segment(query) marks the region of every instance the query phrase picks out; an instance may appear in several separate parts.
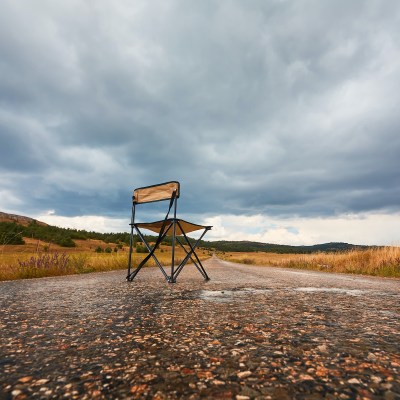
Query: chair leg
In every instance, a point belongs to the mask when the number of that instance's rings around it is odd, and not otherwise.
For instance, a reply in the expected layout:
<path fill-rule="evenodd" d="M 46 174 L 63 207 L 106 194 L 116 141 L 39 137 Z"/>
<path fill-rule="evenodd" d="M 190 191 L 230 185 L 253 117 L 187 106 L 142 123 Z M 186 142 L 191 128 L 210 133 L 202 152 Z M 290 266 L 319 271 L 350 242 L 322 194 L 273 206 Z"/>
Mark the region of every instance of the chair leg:
<path fill-rule="evenodd" d="M 131 262 L 133 246 L 133 225 L 131 225 L 130 243 L 129 253 L 128 264 L 128 270 L 126 280 L 127 278 L 128 282 L 131 274 Z"/>

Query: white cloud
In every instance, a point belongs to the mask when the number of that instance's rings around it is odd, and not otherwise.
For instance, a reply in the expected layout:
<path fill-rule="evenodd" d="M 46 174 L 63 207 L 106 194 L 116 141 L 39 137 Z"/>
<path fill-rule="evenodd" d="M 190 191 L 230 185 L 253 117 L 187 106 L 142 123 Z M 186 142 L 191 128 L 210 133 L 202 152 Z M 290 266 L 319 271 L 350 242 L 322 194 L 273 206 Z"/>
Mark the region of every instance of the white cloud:
<path fill-rule="evenodd" d="M 344 242 L 356 244 L 381 245 L 400 245 L 400 239 L 400 214 L 367 214 L 365 215 L 347 215 L 336 217 L 312 218 L 296 218 L 280 219 L 275 217 L 258 215 L 252 216 L 242 216 L 224 215 L 205 219 L 203 223 L 214 226 L 207 238 L 211 240 L 248 240 L 269 243 L 296 245 L 309 245 L 330 242 Z"/>
<path fill-rule="evenodd" d="M 121 177 L 125 175 L 124 168 L 119 161 L 120 160 L 105 150 L 99 149 L 92 149 L 81 146 L 82 147 L 72 147 L 59 150 L 59 157 L 65 166 L 69 165 L 68 174 L 64 169 L 49 170 L 44 179 L 45 183 L 49 186 L 61 188 L 87 193 L 92 193 L 104 190 L 110 191 L 115 190 L 119 187 Z"/>
<path fill-rule="evenodd" d="M 48 212 L 47 213 L 38 215 L 33 218 L 51 225 L 67 228 L 76 229 L 83 229 L 89 231 L 94 231 L 102 233 L 119 232 L 123 232 L 128 231 L 130 221 L 121 219 L 109 218 L 101 216 L 82 216 L 72 217 L 58 216 Z"/>
<path fill-rule="evenodd" d="M 15 208 L 23 204 L 22 200 L 15 195 L 12 191 L 3 189 L 4 190 L 0 190 L 0 210 L 4 212 L 15 213 L 16 213 Z"/>

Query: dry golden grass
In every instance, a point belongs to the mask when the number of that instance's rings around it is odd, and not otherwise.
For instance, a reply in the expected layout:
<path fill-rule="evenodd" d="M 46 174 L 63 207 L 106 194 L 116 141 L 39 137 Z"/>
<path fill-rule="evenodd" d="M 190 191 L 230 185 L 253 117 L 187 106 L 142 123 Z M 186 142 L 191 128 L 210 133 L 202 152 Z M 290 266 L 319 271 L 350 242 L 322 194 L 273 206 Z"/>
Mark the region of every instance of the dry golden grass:
<path fill-rule="evenodd" d="M 128 248 L 125 247 L 117 253 L 113 252 L 109 254 L 105 253 L 97 253 L 93 250 L 89 250 L 85 246 L 83 251 L 81 247 L 73 249 L 63 249 L 57 248 L 54 252 L 51 248 L 49 252 L 38 251 L 34 251 L 29 247 L 23 246 L 4 246 L 6 251 L 0 249 L 0 280 L 8 280 L 64 275 L 93 272 L 108 271 L 127 268 L 128 254 Z M 155 252 L 161 264 L 167 266 L 171 264 L 171 246 L 162 246 L 163 247 Z M 132 267 L 135 268 L 148 253 L 133 253 L 132 257 Z M 175 255 L 175 264 L 178 264 L 185 256 L 184 250 L 176 248 Z M 200 259 L 203 260 L 209 257 L 208 251 L 198 250 L 197 253 Z M 47 266 L 42 266 L 38 267 L 38 258 L 45 261 L 47 256 L 49 256 Z M 151 258 L 145 266 L 155 266 L 155 261 Z M 61 255 L 68 257 L 68 261 L 63 263 L 61 261 Z M 93 242 L 91 247 L 95 248 L 98 244 Z M 20 262 L 25 263 L 25 265 L 21 267 Z M 58 259 L 55 259 L 55 254 L 58 254 Z M 102 243 L 103 248 L 108 246 Z M 14 247 L 17 247 L 18 252 L 15 251 Z"/>
<path fill-rule="evenodd" d="M 329 253 L 298 254 L 254 253 L 231 253 L 219 254 L 220 257 L 228 261 L 247 264 L 262 265 L 290 268 L 308 269 L 321 271 L 358 274 L 387 277 L 400 277 L 400 247 L 391 247 L 374 248 L 366 250 L 355 250 L 343 252 Z"/>

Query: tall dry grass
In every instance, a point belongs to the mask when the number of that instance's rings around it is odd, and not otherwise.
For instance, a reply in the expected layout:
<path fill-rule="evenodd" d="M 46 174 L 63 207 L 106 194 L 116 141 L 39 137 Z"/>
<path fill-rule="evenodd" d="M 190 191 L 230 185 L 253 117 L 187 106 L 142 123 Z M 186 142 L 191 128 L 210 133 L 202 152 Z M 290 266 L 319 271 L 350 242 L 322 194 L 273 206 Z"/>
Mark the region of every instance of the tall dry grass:
<path fill-rule="evenodd" d="M 368 275 L 386 277 L 400 277 L 400 247 L 388 246 L 387 247 L 375 248 L 364 250 L 353 250 L 344 252 L 326 253 L 302 254 L 251 253 L 227 253 L 218 256 L 226 260 L 239 263 L 259 265 L 266 265 L 279 267 L 305 269 L 332 272 Z"/>
<path fill-rule="evenodd" d="M 36 278 L 48 276 L 55 276 L 94 272 L 97 271 L 107 271 L 117 269 L 123 269 L 127 264 L 127 254 L 100 254 L 84 252 L 76 253 L 19 253 L 5 254 L 1 255 L 0 268 L 0 280 L 10 280 L 30 278 Z M 44 257 L 49 256 L 51 261 L 55 254 L 59 254 L 59 258 L 63 257 L 67 261 L 61 264 L 50 261 L 47 265 L 41 261 Z M 137 257 L 133 257 L 133 264 L 137 264 Z"/>
<path fill-rule="evenodd" d="M 42 253 L 38 252 L 24 253 L 6 253 L 0 254 L 0 281 L 30 278 L 36 278 L 48 276 L 53 276 L 99 272 L 123 269 L 127 269 L 128 253 L 124 252 L 105 254 L 106 253 L 85 252 L 80 251 L 64 253 L 60 252 Z M 171 250 L 164 247 L 162 251 L 156 251 L 157 258 L 162 265 L 171 265 Z M 132 268 L 135 268 L 147 254 L 145 253 L 132 253 Z M 182 249 L 176 249 L 175 264 L 177 264 L 183 259 L 185 254 Z M 208 253 L 201 251 L 198 252 L 199 258 L 203 260 L 209 257 Z M 156 265 L 152 258 L 147 263 L 145 267 L 151 267 Z"/>

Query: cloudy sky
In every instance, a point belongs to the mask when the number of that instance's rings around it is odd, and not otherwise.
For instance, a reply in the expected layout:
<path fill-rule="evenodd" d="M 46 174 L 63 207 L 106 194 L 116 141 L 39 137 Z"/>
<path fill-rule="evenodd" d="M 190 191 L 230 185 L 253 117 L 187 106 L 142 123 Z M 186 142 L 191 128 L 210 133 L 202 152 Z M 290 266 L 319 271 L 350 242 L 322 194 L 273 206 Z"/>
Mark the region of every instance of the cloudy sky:
<path fill-rule="evenodd" d="M 53 224 L 102 231 L 126 231 L 129 225 L 132 188 L 173 180 L 181 181 L 180 217 L 215 226 L 208 239 L 244 239 L 291 244 L 308 244 L 337 241 L 365 244 L 400 244 L 400 3 L 396 0 L 246 0 L 117 0 L 68 0 L 2 0 L 0 18 L 0 210 L 34 217 Z"/>

